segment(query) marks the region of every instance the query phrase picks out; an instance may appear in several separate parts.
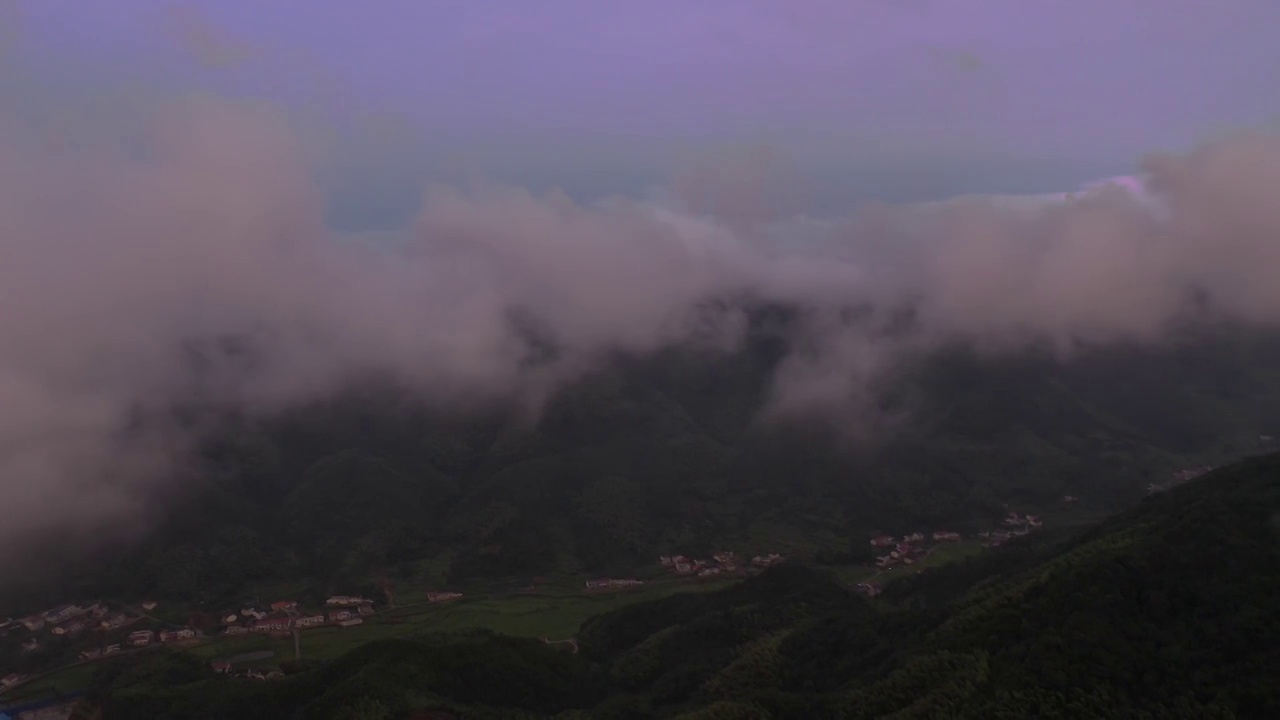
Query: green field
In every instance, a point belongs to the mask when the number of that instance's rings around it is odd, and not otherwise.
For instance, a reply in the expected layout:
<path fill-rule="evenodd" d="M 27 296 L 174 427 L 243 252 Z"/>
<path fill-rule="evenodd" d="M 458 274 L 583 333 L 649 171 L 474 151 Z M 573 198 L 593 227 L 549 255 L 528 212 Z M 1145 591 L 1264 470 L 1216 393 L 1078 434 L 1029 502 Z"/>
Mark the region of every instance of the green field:
<path fill-rule="evenodd" d="M 965 541 L 945 543 L 938 546 L 930 552 L 928 556 L 914 565 L 916 570 L 921 570 L 936 567 L 978 555 L 984 551 L 984 544 L 977 540 L 963 540 Z"/>
<path fill-rule="evenodd" d="M 88 685 L 98 665 L 94 662 L 67 668 L 18 687 L 0 696 L 0 707 L 8 706 L 37 701 L 82 690 Z"/>
<path fill-rule="evenodd" d="M 325 627 L 300 632 L 300 645 L 305 658 L 330 659 L 370 641 L 432 633 L 453 633 L 484 629 L 515 636 L 562 639 L 574 636 L 585 619 L 640 601 L 651 600 L 681 592 L 703 592 L 724 587 L 735 580 L 712 582 L 663 581 L 633 591 L 596 595 L 571 592 L 468 598 L 437 604 L 422 603 L 404 606 L 367 618 L 363 625 L 349 628 Z M 190 650 L 194 654 L 212 660 L 258 650 L 274 650 L 280 660 L 294 657 L 292 638 L 274 638 L 258 636 L 217 637 Z"/>

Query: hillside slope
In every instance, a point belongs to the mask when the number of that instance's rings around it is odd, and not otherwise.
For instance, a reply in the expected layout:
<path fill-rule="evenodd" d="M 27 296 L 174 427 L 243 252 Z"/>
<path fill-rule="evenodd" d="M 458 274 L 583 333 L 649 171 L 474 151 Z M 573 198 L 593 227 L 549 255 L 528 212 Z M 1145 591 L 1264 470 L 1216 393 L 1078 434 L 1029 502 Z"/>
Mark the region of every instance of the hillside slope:
<path fill-rule="evenodd" d="M 108 709 L 104 720 L 151 708 L 175 718 L 270 717 L 405 717 L 414 710 L 447 710 L 461 717 L 685 718 L 1081 718 L 1085 717 L 1260 718 L 1280 714 L 1280 625 L 1273 620 L 1280 609 L 1280 454 L 1232 466 L 1157 496 L 1077 537 L 1058 541 L 1029 538 L 961 565 L 916 576 L 873 601 L 852 593 L 822 573 L 791 563 L 711 594 L 679 595 L 631 606 L 589 620 L 579 632 L 580 655 L 569 655 L 539 644 L 490 636 L 431 638 L 367 646 L 329 665 L 269 685 L 226 684 L 193 667 L 177 686 L 156 683 L 161 669 L 102 675 L 91 697 Z M 161 668 L 183 667 L 176 656 L 146 660 Z"/>

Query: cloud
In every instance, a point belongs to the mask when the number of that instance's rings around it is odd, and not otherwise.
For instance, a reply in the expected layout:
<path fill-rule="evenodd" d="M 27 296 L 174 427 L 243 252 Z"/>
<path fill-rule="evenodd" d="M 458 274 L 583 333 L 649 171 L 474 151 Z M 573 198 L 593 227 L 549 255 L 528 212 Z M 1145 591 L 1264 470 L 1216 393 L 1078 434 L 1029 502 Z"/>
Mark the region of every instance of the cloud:
<path fill-rule="evenodd" d="M 986 69 L 986 64 L 981 55 L 974 51 L 948 47 L 933 47 L 928 49 L 928 53 L 931 59 L 940 69 L 948 71 L 955 71 L 963 73 L 976 73 Z"/>
<path fill-rule="evenodd" d="M 0 533 L 0 565 L 21 555 L 33 539 L 70 528 L 88 534 L 145 518 L 153 487 L 179 472 L 189 436 L 164 420 L 171 405 L 202 398 L 265 413 L 336 392 L 355 377 L 382 372 L 443 403 L 515 401 L 534 409 L 557 389 L 620 353 L 642 354 L 689 342 L 729 351 L 739 346 L 745 322 L 741 307 L 708 313 L 709 301 L 746 297 L 800 308 L 765 416 L 827 415 L 874 426 L 876 393 L 905 360 L 955 342 L 1003 353 L 1043 344 L 1070 354 L 1082 346 L 1119 342 L 1159 342 L 1188 317 L 1208 317 L 1271 326 L 1280 320 L 1280 209 L 1272 199 L 1280 180 L 1280 141 L 1265 133 L 1224 138 L 1184 156 L 1151 157 L 1142 171 L 1163 212 L 1132 191 L 1113 185 L 1027 207 L 989 198 L 969 198 L 930 207 L 869 206 L 818 221 L 777 200 L 767 154 L 677 182 L 666 203 L 620 198 L 584 206 L 559 193 L 535 194 L 512 186 L 428 187 L 413 225 L 372 238 L 339 234 L 325 226 L 325 204 L 308 167 L 305 143 L 287 117 L 269 108 L 193 98 L 159 114 L 134 144 L 54 149 L 14 132 L 0 132 L 0 437 L 0 489 L 9 513 Z"/>
<path fill-rule="evenodd" d="M 247 42 L 238 38 L 210 19 L 205 13 L 195 6 L 174 4 L 167 7 L 163 17 L 165 30 L 188 52 L 201 63 L 209 67 L 226 68 L 241 65 L 255 55 L 255 49 Z"/>
<path fill-rule="evenodd" d="M 24 19 L 23 7 L 20 0 L 0 0 L 0 67 L 7 61 L 7 56 L 22 31 Z"/>

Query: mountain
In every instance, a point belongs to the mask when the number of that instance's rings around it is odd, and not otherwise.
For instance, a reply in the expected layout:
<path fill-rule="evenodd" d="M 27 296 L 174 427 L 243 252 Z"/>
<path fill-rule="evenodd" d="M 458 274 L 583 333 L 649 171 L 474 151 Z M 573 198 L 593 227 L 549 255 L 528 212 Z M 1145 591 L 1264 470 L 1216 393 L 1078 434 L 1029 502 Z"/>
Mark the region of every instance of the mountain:
<path fill-rule="evenodd" d="M 379 642 L 352 652 L 334 663 L 268 684 L 228 685 L 179 655 L 164 655 L 101 674 L 90 697 L 104 709 L 103 719 L 158 713 L 175 718 L 317 717 L 408 718 L 415 711 L 449 711 L 456 717 L 689 718 L 1074 718 L 1087 717 L 1274 718 L 1280 703 L 1274 679 L 1280 666 L 1280 626 L 1274 622 L 1280 596 L 1280 454 L 1239 463 L 1142 501 L 1138 506 L 1074 537 L 1034 536 L 976 559 L 900 581 L 874 601 L 855 594 L 820 572 L 792 563 L 714 593 L 680 595 L 632 606 L 588 620 L 579 633 L 580 654 L 529 641 L 484 635 Z"/>
<path fill-rule="evenodd" d="M 940 527 L 976 532 L 1012 508 L 1057 512 L 1065 495 L 1079 498 L 1073 509 L 1100 514 L 1129 506 L 1181 468 L 1223 462 L 1266 449 L 1263 437 L 1280 427 L 1280 338 L 1230 331 L 1190 336 L 1157 348 L 1125 347 L 1089 351 L 1068 363 L 1035 353 L 989 359 L 958 348 L 920 361 L 875 400 L 883 418 L 902 418 L 875 438 L 849 443 L 829 423 L 760 422 L 782 341 L 770 323 L 760 319 L 746 350 L 726 356 L 677 349 L 657 356 L 620 359 L 557 394 L 534 425 L 499 408 L 464 416 L 446 413 L 394 386 L 370 384 L 336 398 L 265 418 L 225 417 L 208 437 L 193 477 L 171 489 L 167 514 L 139 545 L 107 548 L 49 586 L 8 585 L 1 610 L 15 616 L 71 596 L 151 597 L 207 604 L 236 602 L 257 587 L 286 580 L 307 583 L 313 595 L 352 591 L 382 577 L 439 585 L 506 578 L 633 572 L 662 554 L 710 552 L 727 547 L 746 553 L 773 552 L 821 564 L 861 561 L 870 535 Z"/>

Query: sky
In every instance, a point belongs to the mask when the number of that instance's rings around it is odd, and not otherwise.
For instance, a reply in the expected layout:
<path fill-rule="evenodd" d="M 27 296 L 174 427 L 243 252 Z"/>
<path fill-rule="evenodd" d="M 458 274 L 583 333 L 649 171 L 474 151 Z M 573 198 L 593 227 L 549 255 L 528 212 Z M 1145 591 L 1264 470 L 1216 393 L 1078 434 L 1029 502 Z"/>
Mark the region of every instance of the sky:
<path fill-rule="evenodd" d="M 700 159 L 744 147 L 773 147 L 818 188 L 814 201 L 829 207 L 859 199 L 924 200 L 971 192 L 1048 192 L 1131 170 L 1140 156 L 1152 150 L 1181 150 L 1223 131 L 1273 122 L 1280 116 L 1280 92 L 1272 80 L 1280 70 L 1280 4 L 1266 0 L 1161 0 L 1158 5 L 1142 0 L 812 0 L 801 3 L 764 0 L 647 0 L 643 2 L 468 0 L 267 0 L 256 2 L 141 0 L 0 0 L 9 5 L 4 100 L 36 115 L 44 108 L 74 106 L 85 116 L 127 117 L 138 106 L 191 91 L 270 98 L 309 130 L 342 221 L 366 226 L 409 211 L 426 180 L 477 174 L 532 186 L 560 186 L 576 197 L 639 192 Z"/>

